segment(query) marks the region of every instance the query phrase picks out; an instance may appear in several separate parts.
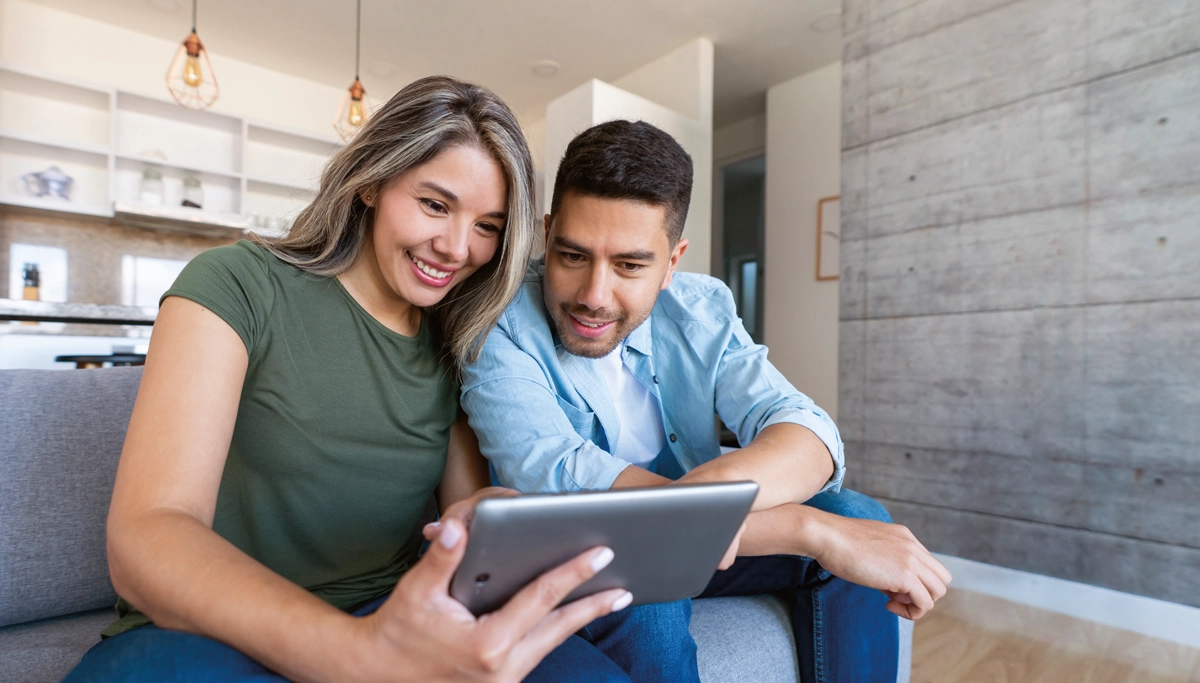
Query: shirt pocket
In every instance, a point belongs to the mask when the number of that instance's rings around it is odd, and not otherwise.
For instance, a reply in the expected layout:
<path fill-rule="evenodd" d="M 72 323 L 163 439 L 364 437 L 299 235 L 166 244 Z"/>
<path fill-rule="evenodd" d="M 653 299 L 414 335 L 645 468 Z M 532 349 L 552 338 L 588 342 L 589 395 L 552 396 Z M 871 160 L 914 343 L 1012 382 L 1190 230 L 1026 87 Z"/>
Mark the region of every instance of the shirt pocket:
<path fill-rule="evenodd" d="M 558 404 L 576 432 L 584 439 L 595 442 L 598 429 L 598 420 L 593 412 L 582 410 L 567 402 L 562 397 L 556 397 Z"/>

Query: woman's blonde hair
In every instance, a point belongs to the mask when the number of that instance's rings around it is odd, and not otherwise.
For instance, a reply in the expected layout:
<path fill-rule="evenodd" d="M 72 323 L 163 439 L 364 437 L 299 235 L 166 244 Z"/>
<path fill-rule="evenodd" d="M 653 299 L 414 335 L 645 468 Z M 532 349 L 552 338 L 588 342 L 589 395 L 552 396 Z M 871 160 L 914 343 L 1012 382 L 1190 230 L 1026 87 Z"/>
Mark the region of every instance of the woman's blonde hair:
<path fill-rule="evenodd" d="M 456 286 L 428 313 L 445 350 L 460 367 L 475 361 L 485 338 L 519 288 L 534 247 L 536 226 L 532 163 L 527 144 L 514 114 L 500 98 L 485 88 L 445 76 L 421 78 L 402 89 L 374 113 L 355 137 L 331 158 L 323 170 L 317 197 L 301 211 L 288 233 L 280 238 L 252 237 L 286 263 L 321 276 L 335 276 L 349 269 L 361 253 L 372 213 L 362 196 L 376 196 L 392 180 L 455 145 L 475 145 L 495 158 L 507 179 L 507 218 L 497 253 L 488 263 Z"/>

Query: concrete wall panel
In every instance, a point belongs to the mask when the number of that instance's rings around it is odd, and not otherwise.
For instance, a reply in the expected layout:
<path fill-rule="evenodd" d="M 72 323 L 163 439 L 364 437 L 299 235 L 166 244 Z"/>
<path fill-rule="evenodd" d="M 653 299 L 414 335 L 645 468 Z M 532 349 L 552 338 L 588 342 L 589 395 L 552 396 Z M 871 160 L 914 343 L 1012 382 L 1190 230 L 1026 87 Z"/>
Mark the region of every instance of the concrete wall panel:
<path fill-rule="evenodd" d="M 1090 42 L 1088 74 L 1092 79 L 1200 49 L 1200 4 L 1194 0 L 1089 0 L 1088 26 Z"/>
<path fill-rule="evenodd" d="M 1192 470 L 1200 467 L 1200 361 L 1200 299 L 1088 307 L 1087 398 L 1088 459 L 1098 461 Z M 1200 508 L 1200 490 L 1193 489 L 1194 506 Z"/>
<path fill-rule="evenodd" d="M 879 237 L 870 241 L 866 270 L 868 278 L 867 314 L 869 318 L 1010 309 L 1078 304 L 1085 300 L 1086 268 L 1086 211 L 1081 204 L 1054 209 L 1004 216 L 950 226 L 924 228 Z"/>
<path fill-rule="evenodd" d="M 1200 298 L 1200 198 L 1200 183 L 1167 191 L 1096 202 L 1091 205 L 1089 213 L 1088 264 L 1088 301 L 1100 303 L 1187 298 Z"/>
<path fill-rule="evenodd" d="M 869 146 L 869 235 L 876 236 L 930 226 L 937 226 L 1079 203 L 1086 198 L 1085 165 L 1086 154 L 1085 91 L 1082 86 L 1037 97 Z"/>
<path fill-rule="evenodd" d="M 1200 550 L 1200 509 L 1194 503 L 1195 490 L 1200 489 L 1200 466 L 1184 470 L 1052 459 L 1035 455 L 1011 455 L 986 452 L 919 448 L 902 444 L 877 444 L 846 440 L 848 462 L 847 486 L 878 497 L 1037 522 L 1187 546 Z"/>
<path fill-rule="evenodd" d="M 1200 592 L 1195 591 L 1195 577 L 1200 575 L 1200 551 L 1185 547 L 969 512 L 883 499 L 896 521 L 910 527 L 930 550 L 988 563 L 1085 582 L 1135 594 L 1147 595 L 1188 605 L 1200 606 Z"/>
<path fill-rule="evenodd" d="M 865 440 L 877 443 L 896 443 L 920 447 L 1001 453 L 1013 455 L 1068 458 L 1083 453 L 1085 436 L 1084 310 L 1074 308 L 915 317 L 866 321 Z"/>
<path fill-rule="evenodd" d="M 1086 0 L 1026 0 L 1007 4 L 916 35 L 911 39 L 881 47 L 876 36 L 889 34 L 872 30 L 870 44 L 869 136 L 874 141 L 1084 81 L 1086 70 Z M 901 16 L 926 15 L 936 10 L 951 11 L 956 15 L 974 10 L 979 3 L 949 0 L 916 4 L 923 12 L 905 12 Z"/>
<path fill-rule="evenodd" d="M 1101 80 L 1089 86 L 1089 160 L 1091 196 L 1098 199 L 1127 196 L 1172 189 L 1200 183 L 1200 51 L 1162 63 Z"/>

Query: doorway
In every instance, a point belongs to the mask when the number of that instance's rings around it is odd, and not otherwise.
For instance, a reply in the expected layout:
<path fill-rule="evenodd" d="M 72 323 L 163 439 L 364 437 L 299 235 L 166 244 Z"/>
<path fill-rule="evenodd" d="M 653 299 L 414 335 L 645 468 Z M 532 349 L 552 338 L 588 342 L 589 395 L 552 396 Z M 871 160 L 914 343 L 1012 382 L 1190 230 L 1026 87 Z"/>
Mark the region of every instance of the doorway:
<path fill-rule="evenodd" d="M 714 259 L 714 271 L 732 290 L 738 314 L 751 337 L 758 343 L 762 343 L 763 327 L 764 240 L 765 228 L 765 154 L 757 154 L 750 157 L 724 164 L 718 168 L 716 193 L 719 199 L 717 244 L 719 248 L 719 258 Z"/>

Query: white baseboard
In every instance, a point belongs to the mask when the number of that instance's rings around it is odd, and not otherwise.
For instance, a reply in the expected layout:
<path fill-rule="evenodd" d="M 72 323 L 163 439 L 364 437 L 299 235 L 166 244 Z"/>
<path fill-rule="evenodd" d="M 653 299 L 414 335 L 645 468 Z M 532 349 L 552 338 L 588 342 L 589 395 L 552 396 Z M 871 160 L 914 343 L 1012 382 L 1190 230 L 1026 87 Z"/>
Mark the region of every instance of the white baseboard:
<path fill-rule="evenodd" d="M 939 554 L 935 555 L 954 576 L 951 587 L 982 593 L 1007 600 L 1200 649 L 1200 609 L 1166 601 L 1125 593 L 1109 589 Z"/>

